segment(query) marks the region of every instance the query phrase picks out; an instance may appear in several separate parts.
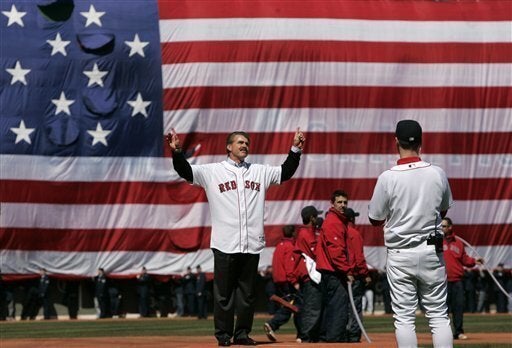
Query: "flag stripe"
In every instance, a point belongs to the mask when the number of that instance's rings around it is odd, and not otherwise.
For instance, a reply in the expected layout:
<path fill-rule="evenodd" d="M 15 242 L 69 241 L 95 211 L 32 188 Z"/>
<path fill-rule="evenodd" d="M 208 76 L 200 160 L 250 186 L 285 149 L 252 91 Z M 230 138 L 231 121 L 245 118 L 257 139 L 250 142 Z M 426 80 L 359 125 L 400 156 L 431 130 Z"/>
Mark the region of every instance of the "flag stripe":
<path fill-rule="evenodd" d="M 399 87 L 479 87 L 485 82 L 488 87 L 510 87 L 512 83 L 512 64 L 446 64 L 438 63 L 434 64 L 394 63 L 324 62 L 265 62 L 215 63 L 188 63 L 168 65 L 163 65 L 164 88 L 182 88 L 192 85 L 196 87 L 233 86 L 296 86 L 300 85 L 315 86 L 351 86 L 362 87 L 366 86 Z M 396 78 L 399 73 L 401 78 Z"/>
<path fill-rule="evenodd" d="M 122 229 L 126 228 L 135 229 L 180 229 L 211 225 L 208 203 L 200 203 L 189 204 L 158 205 L 140 204 L 85 204 L 77 205 L 55 204 L 13 203 L 3 203 L 0 227 L 24 228 L 65 229 L 110 229 L 115 228 Z M 497 225 L 502 224 L 512 224 L 512 200 L 458 200 L 450 211 L 450 215 L 454 221 L 460 221 L 466 224 L 486 224 L 490 221 Z M 265 225 L 300 224 L 300 211 L 304 206 L 313 204 L 323 211 L 330 207 L 329 196 L 318 200 L 267 201 L 265 212 Z M 370 200 L 351 200 L 350 204 L 353 209 L 360 212 L 362 216 L 367 216 L 367 208 Z"/>
<path fill-rule="evenodd" d="M 308 132 L 308 153 L 329 154 L 364 154 L 368 153 L 379 154 L 392 154 L 396 153 L 394 134 L 378 132 L 369 133 L 365 132 Z M 425 132 L 423 136 L 424 140 L 422 146 L 423 151 L 430 154 L 436 153 L 455 154 L 490 154 L 495 153 L 512 154 L 512 132 L 466 133 L 431 133 Z M 201 148 L 196 152 L 201 155 L 211 155 L 225 153 L 225 134 L 213 133 L 189 133 L 182 136 L 181 141 L 184 148 L 191 149 L 201 143 Z M 277 154 L 288 148 L 294 133 L 274 133 L 251 133 L 252 139 L 250 149 L 260 153 Z"/>
<path fill-rule="evenodd" d="M 265 41 L 207 41 L 185 42 L 162 42 L 162 56 L 163 64 L 193 63 L 204 62 L 220 63 L 241 62 L 303 62 L 307 54 L 307 62 L 374 62 L 391 63 L 395 62 L 408 63 L 457 63 L 461 64 L 476 63 L 512 63 L 512 43 L 508 42 L 458 43 L 439 43 L 395 42 L 391 43 L 358 41 L 325 41 L 297 40 L 292 41 L 274 40 Z M 177 54 L 177 52 L 186 52 L 186 54 Z"/>
<path fill-rule="evenodd" d="M 32 203 L 73 204 L 189 204 L 197 202 L 207 202 L 206 195 L 202 189 L 184 182 L 163 183 L 151 182 L 64 182 L 42 181 L 1 180 L 0 187 L 3 202 L 18 203 L 26 202 L 29 198 Z M 334 187 L 341 188 L 350 193 L 350 198 L 357 200 L 370 200 L 377 178 L 356 178 L 350 179 L 341 177 L 337 178 L 292 179 L 284 184 L 284 188 L 272 188 L 267 195 L 267 201 L 280 201 L 296 199 L 303 200 L 313 199 L 317 200 L 328 199 Z M 486 178 L 462 179 L 450 178 L 450 184 L 454 197 L 458 200 L 482 200 L 497 199 L 512 200 L 512 178 Z M 52 194 L 59 191 L 59 195 Z"/>
<path fill-rule="evenodd" d="M 257 41 L 274 40 L 356 41 L 403 42 L 437 42 L 441 43 L 454 42 L 460 43 L 509 42 L 512 35 L 510 31 L 510 18 L 506 21 L 448 21 L 436 22 L 434 26 L 430 21 L 407 21 L 379 20 L 377 26 L 375 20 L 315 18 L 202 18 L 192 19 L 161 20 L 160 25 L 161 42 L 227 41 L 242 41 L 253 40 Z"/>
<path fill-rule="evenodd" d="M 35 235 L 33 229 L 13 228 L 0 228 L 0 239 L 7 249 L 16 250 L 39 250 L 77 252 L 112 251 L 136 251 L 186 253 L 209 248 L 211 228 L 207 227 L 165 230 L 157 229 L 115 229 L 111 230 L 47 229 L 38 229 Z M 457 225 L 457 234 L 473 245 L 510 245 L 512 241 L 512 224 L 495 225 Z M 370 225 L 357 225 L 358 229 L 362 234 L 365 246 L 383 246 L 383 233 L 381 228 L 377 228 Z M 282 239 L 282 226 L 265 225 L 265 237 L 267 247 L 274 246 Z M 496 232 L 497 240 L 489 240 L 489 234 Z"/>
<path fill-rule="evenodd" d="M 413 117 L 421 124 L 424 131 L 432 133 L 465 132 L 471 133 L 478 132 L 512 132 L 512 109 L 500 108 L 470 109 L 367 109 L 359 108 L 355 109 L 313 108 L 297 108 L 293 109 L 279 108 L 272 109 L 188 109 L 168 111 L 164 112 L 164 133 L 169 133 L 174 127 L 179 134 L 191 129 L 195 132 L 206 133 L 217 133 L 226 134 L 226 124 L 231 125 L 233 129 L 242 129 L 250 133 L 259 132 L 294 131 L 298 125 L 309 133 L 314 132 L 394 132 L 396 123 L 400 120 Z"/>
<path fill-rule="evenodd" d="M 509 1 L 479 1 L 439 2 L 434 4 L 424 1 L 413 1 L 409 2 L 399 1 L 370 1 L 348 0 L 336 2 L 331 0 L 328 7 L 320 5 L 317 0 L 309 0 L 297 2 L 291 1 L 276 1 L 270 0 L 252 1 L 248 7 L 247 1 L 236 0 L 198 1 L 176 1 L 166 0 L 160 2 L 159 10 L 161 19 L 186 18 L 231 18 L 241 17 L 245 18 L 264 17 L 303 18 L 347 18 L 380 20 L 389 20 L 393 19 L 408 21 L 426 20 L 433 21 L 502 21 L 511 19 L 512 6 Z"/>
<path fill-rule="evenodd" d="M 506 87 L 473 88 L 469 87 L 390 87 L 300 86 L 278 86 L 266 87 L 244 86 L 228 86 L 226 87 L 189 87 L 168 89 L 164 89 L 164 109 L 169 110 L 196 108 L 339 108 L 467 108 L 512 108 L 511 92 L 512 88 Z"/>
<path fill-rule="evenodd" d="M 181 180 L 172 168 L 171 158 L 117 157 L 111 157 L 102 159 L 87 157 L 70 158 L 66 157 L 58 157 L 1 155 L 0 159 L 2 163 L 2 169 L 0 173 L 1 180 L 55 181 L 57 185 L 61 182 L 123 182 L 127 181 L 140 182 L 160 182 L 169 183 L 174 181 Z M 357 154 L 334 155 L 322 154 L 305 154 L 301 155 L 301 163 L 293 179 L 308 178 L 314 179 L 337 178 L 351 179 L 360 178 L 377 178 L 379 174 L 393 166 L 398 158 L 397 154 Z M 471 178 L 512 178 L 512 154 L 469 155 L 423 154 L 423 158 L 427 161 L 441 166 L 446 172 L 449 178 L 468 178 L 468 172 L 472 173 Z M 285 159 L 285 153 L 276 155 L 264 155 L 252 154 L 248 157 L 249 162 L 273 165 L 281 165 Z M 208 156 L 202 155 L 188 159 L 193 164 L 202 164 L 222 161 L 226 159 L 226 154 Z"/>

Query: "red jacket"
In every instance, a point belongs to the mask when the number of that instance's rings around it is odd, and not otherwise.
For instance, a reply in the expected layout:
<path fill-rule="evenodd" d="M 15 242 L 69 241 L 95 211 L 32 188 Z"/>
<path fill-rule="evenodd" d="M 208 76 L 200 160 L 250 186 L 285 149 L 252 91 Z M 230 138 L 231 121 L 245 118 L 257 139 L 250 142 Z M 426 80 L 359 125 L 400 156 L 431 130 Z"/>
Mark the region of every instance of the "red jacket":
<path fill-rule="evenodd" d="M 295 244 L 295 248 L 292 256 L 294 263 L 294 269 L 289 280 L 293 284 L 309 282 L 310 278 L 306 266 L 305 260 L 301 253 L 304 253 L 315 260 L 317 242 L 316 229 L 315 227 L 307 225 L 299 228 Z"/>
<path fill-rule="evenodd" d="M 449 282 L 456 282 L 462 280 L 464 269 L 463 267 L 474 267 L 476 263 L 475 264 L 475 259 L 466 254 L 465 249 L 463 244 L 460 240 L 456 239 L 454 233 L 449 237 L 445 237 L 443 243 L 444 257 L 446 265 L 447 277 Z"/>
<path fill-rule="evenodd" d="M 295 247 L 295 239 L 291 238 L 283 238 L 276 246 L 273 256 L 272 262 L 273 274 L 272 272 L 273 281 L 276 283 L 285 283 L 289 281 L 294 268 L 294 264 L 292 255 Z"/>
<path fill-rule="evenodd" d="M 347 232 L 348 261 L 352 270 L 352 274 L 356 277 L 364 277 L 368 276 L 368 269 L 364 254 L 364 244 L 363 239 L 360 232 L 358 231 L 353 223 L 349 222 Z"/>
<path fill-rule="evenodd" d="M 341 272 L 348 275 L 352 275 L 351 266 L 348 261 L 347 238 L 347 219 L 344 215 L 333 208 L 330 208 L 323 223 L 319 238 L 318 245 L 316 251 L 317 257 L 316 259 L 318 271 Z"/>

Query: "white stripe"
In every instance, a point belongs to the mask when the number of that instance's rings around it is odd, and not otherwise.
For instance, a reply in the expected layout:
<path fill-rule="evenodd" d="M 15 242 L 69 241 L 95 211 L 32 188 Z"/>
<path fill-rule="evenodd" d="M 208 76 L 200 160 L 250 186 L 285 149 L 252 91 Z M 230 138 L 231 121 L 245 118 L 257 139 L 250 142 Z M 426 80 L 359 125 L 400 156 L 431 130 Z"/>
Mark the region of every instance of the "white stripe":
<path fill-rule="evenodd" d="M 399 120 L 413 118 L 421 124 L 424 132 L 512 132 L 512 108 L 464 109 L 393 109 L 359 108 L 312 108 L 234 109 L 188 109 L 168 111 L 164 111 L 164 134 L 169 133 L 173 127 L 178 133 L 199 132 L 206 132 L 226 134 L 227 125 L 232 129 L 242 129 L 250 133 L 255 132 L 294 132 L 298 126 L 307 134 L 311 132 L 385 132 L 394 133 L 396 124 Z"/>
<path fill-rule="evenodd" d="M 321 18 L 227 18 L 215 19 L 198 19 L 160 20 L 160 34 L 161 42 L 165 42 L 245 40 L 311 40 L 320 41 L 324 40 L 345 41 L 412 42 L 503 42 L 510 43 L 512 36 L 510 21 L 435 21 L 374 20 L 337 19 Z"/>
<path fill-rule="evenodd" d="M 504 245 L 502 246 L 475 246 L 476 251 L 482 256 L 487 267 L 491 269 L 495 268 L 500 263 L 502 263 L 507 260 L 512 260 L 512 247 L 509 245 Z M 368 267 L 384 271 L 386 263 L 387 251 L 387 247 L 381 246 L 383 247 L 364 247 L 364 252 Z M 476 257 L 467 247 L 466 252 L 472 257 Z M 505 268 L 508 268 L 512 265 L 511 264 L 505 264 Z"/>
<path fill-rule="evenodd" d="M 362 86 L 405 87 L 508 87 L 512 85 L 512 64 L 440 64 L 384 63 L 332 62 L 301 62 L 215 63 L 191 63 L 163 65 L 162 69 L 164 88 L 171 88 L 205 86 Z"/>
<path fill-rule="evenodd" d="M 170 158 L 155 158 L 105 157 L 99 162 L 97 158 L 85 157 L 67 158 L 59 157 L 0 155 L 0 180 L 23 180 L 77 182 L 125 181 L 144 182 L 169 182 L 181 180 L 172 167 L 172 162 Z M 293 178 L 376 178 L 384 171 L 395 165 L 399 155 L 391 154 L 331 154 L 304 154 L 301 159 L 301 163 Z M 445 170 L 449 178 L 512 178 L 512 154 L 478 155 L 465 155 L 433 154 L 423 153 L 422 158 L 426 161 L 438 165 Z M 248 161 L 254 163 L 262 163 L 272 165 L 281 165 L 286 157 L 284 148 L 283 154 L 269 155 L 249 155 Z M 225 155 L 196 156 L 188 160 L 193 164 L 202 164 L 225 161 Z"/>
<path fill-rule="evenodd" d="M 3 274 L 37 274 L 40 268 L 46 268 L 50 275 L 54 274 L 75 275 L 91 277 L 95 276 L 99 267 L 103 267 L 108 274 L 113 269 L 117 275 L 134 275 L 139 273 L 142 266 L 146 267 L 149 273 L 157 274 L 178 275 L 184 274 L 187 266 L 200 264 L 204 272 L 213 272 L 213 255 L 210 249 L 203 249 L 195 252 L 180 254 L 161 252 L 69 252 L 45 251 L 0 250 L 1 269 Z M 476 251 L 483 257 L 488 268 L 494 268 L 505 260 L 512 260 L 512 246 L 475 246 Z M 364 247 L 365 258 L 369 267 L 382 270 L 386 263 L 386 247 Z M 263 270 L 272 263 L 272 257 L 275 247 L 266 247 L 260 255 L 259 270 Z M 470 250 L 466 251 L 472 256 Z"/>
<path fill-rule="evenodd" d="M 23 274 L 38 273 L 40 268 L 46 268 L 50 275 L 54 273 L 68 275 L 95 276 L 99 267 L 104 268 L 107 273 L 114 269 L 116 275 L 137 275 L 144 265 L 149 273 L 160 274 L 184 274 L 187 266 L 201 265 L 204 272 L 213 272 L 213 256 L 210 249 L 202 249 L 197 251 L 183 254 L 164 252 L 117 251 L 113 252 L 72 252 L 48 251 L 0 250 L 0 256 L 2 273 L 10 273 Z"/>
<path fill-rule="evenodd" d="M 93 229 L 132 228 L 145 229 L 180 229 L 204 226 L 211 226 L 210 213 L 208 203 L 199 203 L 183 205 L 145 205 L 141 204 L 109 205 L 78 205 L 11 203 L 3 203 L 0 219 L 0 226 L 18 228 Z M 466 224 L 512 224 L 512 200 L 483 200 L 481 201 L 457 201 L 454 207 L 449 212 L 454 221 L 462 221 Z M 265 225 L 301 224 L 300 211 L 304 206 L 312 204 L 325 211 L 331 206 L 328 200 L 322 201 L 267 201 L 265 207 Z M 352 200 L 351 207 L 361 213 L 360 224 L 369 224 L 366 218 L 369 201 L 363 200 Z"/>

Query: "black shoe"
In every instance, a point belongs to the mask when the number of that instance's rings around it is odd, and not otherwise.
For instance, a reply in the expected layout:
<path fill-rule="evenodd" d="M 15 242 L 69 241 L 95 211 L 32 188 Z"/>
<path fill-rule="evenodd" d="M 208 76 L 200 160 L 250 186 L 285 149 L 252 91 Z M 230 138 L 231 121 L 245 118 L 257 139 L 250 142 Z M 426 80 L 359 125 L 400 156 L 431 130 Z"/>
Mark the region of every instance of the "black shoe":
<path fill-rule="evenodd" d="M 231 344 L 230 340 L 221 340 L 223 341 L 218 341 L 218 346 L 231 346 Z"/>
<path fill-rule="evenodd" d="M 233 343 L 236 345 L 254 346 L 258 345 L 256 344 L 258 343 L 251 338 L 248 337 L 246 338 L 235 339 Z"/>

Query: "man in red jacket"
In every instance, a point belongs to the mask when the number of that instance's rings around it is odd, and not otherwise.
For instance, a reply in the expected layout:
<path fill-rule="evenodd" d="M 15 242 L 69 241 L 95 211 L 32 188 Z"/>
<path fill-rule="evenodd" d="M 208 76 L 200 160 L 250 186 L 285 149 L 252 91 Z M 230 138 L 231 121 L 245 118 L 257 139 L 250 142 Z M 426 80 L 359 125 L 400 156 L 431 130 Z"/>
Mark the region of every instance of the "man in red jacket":
<path fill-rule="evenodd" d="M 352 283 L 353 300 L 359 317 L 362 321 L 362 299 L 364 295 L 365 286 L 371 282 L 371 279 L 364 254 L 364 244 L 362 236 L 355 226 L 355 218 L 360 215 L 351 208 L 346 208 L 344 213 L 348 220 L 347 237 L 348 259 L 351 266 L 352 272 L 355 279 Z M 349 318 L 347 328 L 347 342 L 360 342 L 362 333 L 353 312 L 350 307 L 349 312 Z"/>
<path fill-rule="evenodd" d="M 348 321 L 349 301 L 347 289 L 347 282 L 354 282 L 352 271 L 348 258 L 347 241 L 347 226 L 348 220 L 344 214 L 348 201 L 348 194 L 340 190 L 335 190 L 331 197 L 331 207 L 327 213 L 320 234 L 317 249 L 317 270 L 322 274 L 321 289 L 322 287 L 323 307 L 322 327 L 320 337 L 321 341 L 330 342 L 347 342 L 346 331 Z"/>
<path fill-rule="evenodd" d="M 292 275 L 294 269 L 293 252 L 295 248 L 295 225 L 287 225 L 283 227 L 283 237 L 277 245 L 273 254 L 272 265 L 273 271 L 272 275 L 276 288 L 276 296 L 283 297 L 296 294 L 296 290 L 291 283 Z M 285 307 L 281 307 L 276 312 L 272 318 L 264 324 L 264 330 L 269 340 L 275 342 L 277 339 L 275 333 L 280 327 L 288 322 L 292 314 L 291 310 Z M 298 316 L 294 314 L 294 322 L 297 332 L 298 338 L 300 331 L 300 325 Z"/>
<path fill-rule="evenodd" d="M 304 225 L 299 228 L 297 235 L 293 257 L 295 265 L 291 280 L 296 290 L 300 290 L 303 306 L 302 304 L 300 317 L 301 323 L 301 330 L 299 339 L 303 342 L 318 342 L 319 338 L 322 310 L 322 294 L 320 286 L 318 276 L 320 276 L 316 270 L 314 264 L 316 260 L 317 235 L 318 229 L 317 222 L 319 218 L 318 215 L 322 212 L 317 210 L 314 206 L 307 206 L 302 209 L 301 214 Z"/>
<path fill-rule="evenodd" d="M 453 230 L 453 223 L 449 217 L 443 218 L 441 226 L 444 233 L 444 238 L 443 247 L 448 283 L 448 298 L 447 296 L 448 309 L 452 314 L 454 330 L 454 339 L 468 339 L 464 333 L 463 326 L 464 288 L 463 283 L 464 267 L 474 267 L 476 263 L 483 264 L 482 259 L 475 259 L 467 255 L 463 244 L 460 240 L 456 239 Z"/>

